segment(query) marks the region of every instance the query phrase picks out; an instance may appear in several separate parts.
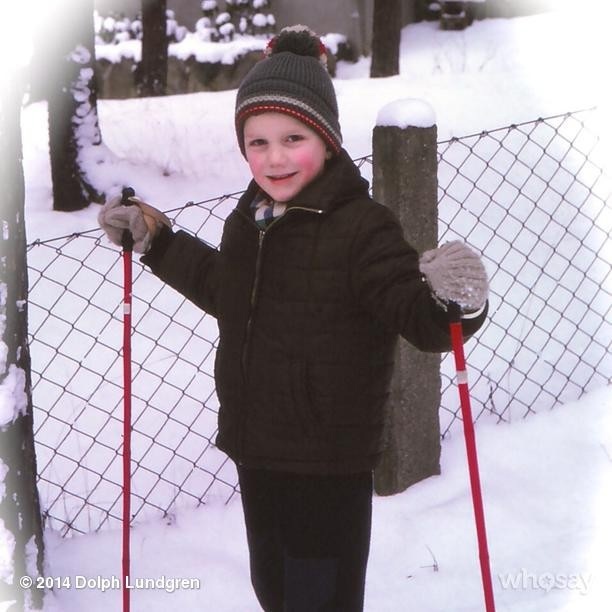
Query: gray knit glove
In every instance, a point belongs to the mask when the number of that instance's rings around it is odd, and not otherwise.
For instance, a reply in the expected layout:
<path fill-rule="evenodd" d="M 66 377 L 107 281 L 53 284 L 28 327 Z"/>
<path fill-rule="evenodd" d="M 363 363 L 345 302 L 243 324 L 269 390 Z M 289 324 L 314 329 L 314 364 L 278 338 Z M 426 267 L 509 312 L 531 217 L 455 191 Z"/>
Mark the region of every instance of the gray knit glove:
<path fill-rule="evenodd" d="M 123 205 L 121 196 L 116 196 L 106 203 L 98 215 L 98 222 L 112 243 L 122 247 L 122 238 L 124 230 L 130 230 L 134 241 L 133 250 L 138 253 L 146 253 L 149 249 L 152 241 L 163 224 L 171 228 L 171 222 L 165 214 L 134 196 L 129 198 L 130 206 Z"/>
<path fill-rule="evenodd" d="M 445 303 L 455 302 L 465 311 L 475 311 L 483 307 L 488 297 L 488 281 L 487 274 L 480 256 L 466 245 L 459 241 L 453 241 L 444 244 L 438 248 L 426 251 L 421 255 L 419 265 L 420 270 L 424 275 L 435 297 Z"/>

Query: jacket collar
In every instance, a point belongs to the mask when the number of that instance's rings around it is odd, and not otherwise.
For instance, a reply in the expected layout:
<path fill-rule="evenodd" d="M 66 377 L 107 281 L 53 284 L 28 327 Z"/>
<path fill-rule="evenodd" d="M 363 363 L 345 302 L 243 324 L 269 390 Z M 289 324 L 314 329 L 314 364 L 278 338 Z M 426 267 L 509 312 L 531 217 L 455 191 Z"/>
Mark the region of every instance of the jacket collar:
<path fill-rule="evenodd" d="M 368 181 L 361 176 L 359 170 L 350 157 L 346 150 L 342 149 L 340 153 L 327 162 L 323 173 L 307 186 L 292 200 L 288 203 L 288 207 L 297 206 L 321 210 L 328 212 L 341 205 L 348 200 L 358 197 L 368 197 L 369 185 Z M 249 214 L 249 208 L 259 189 L 255 181 L 251 180 L 246 190 L 239 200 L 237 207 L 243 212 Z"/>

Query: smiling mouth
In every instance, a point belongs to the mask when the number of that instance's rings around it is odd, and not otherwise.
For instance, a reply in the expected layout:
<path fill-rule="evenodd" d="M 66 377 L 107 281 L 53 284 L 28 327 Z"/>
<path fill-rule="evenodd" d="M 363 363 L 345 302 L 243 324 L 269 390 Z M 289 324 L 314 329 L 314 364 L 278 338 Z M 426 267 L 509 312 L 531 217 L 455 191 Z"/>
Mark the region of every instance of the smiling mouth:
<path fill-rule="evenodd" d="M 287 174 L 272 176 L 268 176 L 267 179 L 273 182 L 278 182 L 286 180 L 291 178 L 297 174 L 297 172 L 293 172 Z"/>

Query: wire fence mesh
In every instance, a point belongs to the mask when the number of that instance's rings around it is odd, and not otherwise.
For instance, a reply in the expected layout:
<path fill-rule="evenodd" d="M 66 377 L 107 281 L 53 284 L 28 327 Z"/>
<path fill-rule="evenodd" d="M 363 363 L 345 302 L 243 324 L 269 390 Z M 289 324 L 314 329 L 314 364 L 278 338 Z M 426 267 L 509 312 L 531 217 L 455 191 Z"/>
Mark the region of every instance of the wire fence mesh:
<path fill-rule="evenodd" d="M 612 214 L 610 208 L 612 182 L 605 168 L 609 163 L 591 111 L 579 111 L 438 143 L 439 240 L 462 239 L 483 253 L 491 282 L 490 317 L 484 329 L 466 346 L 475 421 L 511 421 L 580 397 L 587 390 L 609 384 L 612 371 L 609 349 L 612 336 L 610 275 Z M 29 323 L 40 496 L 46 523 L 63 534 L 94 531 L 121 520 L 122 376 L 122 269 L 119 252 L 106 241 L 98 229 L 52 240 L 32 242 L 27 249 L 30 280 Z M 217 322 L 163 284 L 135 260 L 132 345 L 133 372 L 132 519 L 166 516 L 179 506 L 200 504 L 211 498 L 229 499 L 238 492 L 234 465 L 214 446 L 218 407 L 212 368 L 218 339 Z M 215 246 L 219 242 L 224 220 L 241 194 L 234 193 L 167 211 L 176 224 Z M 461 418 L 450 354 L 442 359 L 442 398 L 440 414 L 442 438 L 453 435 Z M 371 178 L 371 156 L 356 160 L 366 178 Z"/>

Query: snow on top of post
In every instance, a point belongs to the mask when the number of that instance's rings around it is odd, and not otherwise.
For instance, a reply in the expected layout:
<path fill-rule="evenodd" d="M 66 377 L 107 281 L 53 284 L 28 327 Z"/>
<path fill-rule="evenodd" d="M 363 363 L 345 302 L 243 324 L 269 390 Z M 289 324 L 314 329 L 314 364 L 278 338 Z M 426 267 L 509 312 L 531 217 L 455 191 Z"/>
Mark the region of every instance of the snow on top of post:
<path fill-rule="evenodd" d="M 428 102 L 418 99 L 407 98 L 394 101 L 386 105 L 379 110 L 376 121 L 376 126 L 394 126 L 404 129 L 407 127 L 418 127 L 425 128 L 434 126 L 436 123 L 435 111 Z"/>

